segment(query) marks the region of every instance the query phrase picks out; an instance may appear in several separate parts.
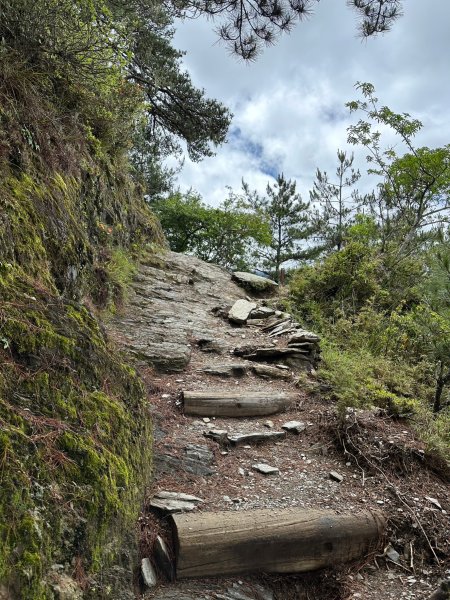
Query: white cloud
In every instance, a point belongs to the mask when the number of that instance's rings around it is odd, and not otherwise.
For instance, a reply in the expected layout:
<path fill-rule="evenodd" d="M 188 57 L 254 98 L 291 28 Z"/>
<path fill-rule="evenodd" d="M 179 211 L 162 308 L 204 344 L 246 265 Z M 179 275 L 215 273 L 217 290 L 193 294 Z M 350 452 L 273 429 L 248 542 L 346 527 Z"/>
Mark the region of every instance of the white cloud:
<path fill-rule="evenodd" d="M 230 56 L 222 45 L 217 42 L 211 23 L 205 20 L 188 21 L 179 25 L 175 40 L 179 47 L 188 51 L 184 61 L 196 85 L 205 88 L 207 94 L 227 104 L 235 115 L 228 143 L 217 150 L 217 155 L 198 164 L 187 161 L 178 181 L 182 189 L 192 187 L 201 193 L 205 201 L 216 204 L 226 196 L 226 185 L 238 190 L 242 176 L 253 187 L 263 192 L 272 172 L 282 171 L 287 178 L 295 178 L 302 195 L 307 199 L 317 166 L 333 174 L 336 163 L 336 150 L 346 146 L 346 129 L 351 121 L 344 102 L 359 96 L 353 86 L 357 80 L 373 82 L 382 103 L 399 112 L 408 112 L 423 121 L 424 129 L 418 137 L 418 143 L 433 146 L 449 143 L 450 101 L 450 81 L 448 74 L 450 4 L 437 0 L 405 2 L 404 15 L 387 35 L 361 42 L 356 36 L 355 21 L 344 0 L 322 0 L 311 19 L 298 25 L 291 35 L 283 37 L 275 47 L 267 49 L 256 63 L 245 64 Z"/>

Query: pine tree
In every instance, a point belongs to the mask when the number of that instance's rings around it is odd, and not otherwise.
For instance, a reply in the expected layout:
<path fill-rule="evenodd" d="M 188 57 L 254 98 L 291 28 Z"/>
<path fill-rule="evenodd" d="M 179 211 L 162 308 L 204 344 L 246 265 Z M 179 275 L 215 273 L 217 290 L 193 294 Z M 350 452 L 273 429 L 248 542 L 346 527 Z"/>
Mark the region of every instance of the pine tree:
<path fill-rule="evenodd" d="M 328 252 L 342 249 L 346 230 L 351 223 L 351 219 L 358 206 L 358 198 L 356 190 L 348 193 L 360 177 L 360 171 L 353 168 L 354 154 L 348 156 L 345 151 L 337 150 L 338 165 L 336 171 L 336 178 L 334 182 L 330 181 L 328 174 L 317 169 L 315 181 L 310 196 L 311 202 L 318 205 L 315 215 L 318 231 L 318 252 Z"/>
<path fill-rule="evenodd" d="M 283 174 L 279 174 L 274 185 L 267 184 L 266 196 L 261 197 L 254 192 L 250 192 L 247 184 L 243 183 L 243 189 L 248 199 L 266 219 L 270 225 L 271 239 L 269 246 L 258 248 L 258 254 L 261 260 L 261 267 L 269 270 L 273 275 L 275 280 L 279 280 L 280 269 L 283 263 L 307 256 L 307 251 L 301 247 L 301 242 L 309 237 L 313 230 L 309 211 L 310 203 L 302 201 L 301 196 L 296 191 L 296 181 L 286 180 Z"/>

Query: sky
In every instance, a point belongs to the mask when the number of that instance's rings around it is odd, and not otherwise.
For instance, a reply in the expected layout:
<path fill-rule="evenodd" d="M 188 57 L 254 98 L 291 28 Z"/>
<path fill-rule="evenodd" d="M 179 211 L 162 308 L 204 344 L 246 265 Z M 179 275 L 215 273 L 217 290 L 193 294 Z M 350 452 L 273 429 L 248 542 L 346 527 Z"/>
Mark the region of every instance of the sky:
<path fill-rule="evenodd" d="M 204 89 L 207 95 L 224 103 L 234 115 L 226 144 L 216 149 L 216 155 L 195 164 L 187 159 L 177 181 L 182 192 L 191 188 L 200 193 L 206 203 L 216 206 L 227 197 L 227 185 L 239 192 L 242 178 L 253 188 L 264 194 L 267 183 L 273 183 L 278 172 L 297 182 L 297 189 L 307 201 L 317 167 L 333 176 L 336 169 L 338 149 L 355 151 L 355 164 L 363 174 L 359 186 L 364 192 L 373 188 L 377 181 L 366 175 L 365 153 L 347 145 L 347 128 L 355 117 L 351 117 L 344 103 L 360 97 L 354 86 L 357 81 L 372 82 L 382 105 L 386 105 L 396 112 L 407 112 L 424 123 L 416 142 L 418 146 L 436 147 L 450 143 L 450 0 L 405 0 L 402 17 L 395 22 L 391 32 L 362 41 L 357 34 L 357 14 L 342 0 L 321 0 L 308 20 L 297 24 L 291 33 L 280 38 L 276 45 L 265 49 L 257 61 L 248 64 L 232 56 L 214 33 L 214 23 L 204 18 L 178 23 L 174 41 L 176 47 L 187 52 L 182 62 L 196 86 Z"/>

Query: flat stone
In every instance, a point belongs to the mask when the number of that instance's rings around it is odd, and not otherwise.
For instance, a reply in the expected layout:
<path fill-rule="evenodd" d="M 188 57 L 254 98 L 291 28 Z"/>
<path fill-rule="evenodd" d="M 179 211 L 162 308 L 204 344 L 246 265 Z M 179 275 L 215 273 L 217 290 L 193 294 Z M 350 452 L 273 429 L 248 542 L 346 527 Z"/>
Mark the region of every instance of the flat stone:
<path fill-rule="evenodd" d="M 302 351 L 294 348 L 261 347 L 250 353 L 246 355 L 244 353 L 244 358 L 251 360 L 264 360 L 268 359 L 273 360 L 280 360 L 286 357 L 291 357 L 295 355 L 295 357 L 303 360 L 307 360 Z"/>
<path fill-rule="evenodd" d="M 232 277 L 237 283 L 243 287 L 259 294 L 265 292 L 272 292 L 278 288 L 278 284 L 274 281 L 251 273 L 245 272 L 233 272 Z"/>
<path fill-rule="evenodd" d="M 127 350 L 139 360 L 154 367 L 157 371 L 170 373 L 183 371 L 189 363 L 191 355 L 191 349 L 187 344 L 175 342 L 167 342 L 161 341 L 156 343 L 145 340 L 136 339 L 133 343 L 128 345 Z"/>
<path fill-rule="evenodd" d="M 262 331 L 268 332 L 272 332 L 278 328 L 279 327 L 291 321 L 291 317 L 290 315 L 286 315 L 279 318 L 270 319 L 266 325 L 262 328 Z"/>
<path fill-rule="evenodd" d="M 215 472 L 210 466 L 214 459 L 212 452 L 205 461 L 205 455 L 199 457 L 192 454 L 188 455 L 189 450 L 186 450 L 186 456 L 174 456 L 170 454 L 166 454 L 156 453 L 154 457 L 154 462 L 155 470 L 159 473 L 168 473 L 172 475 L 178 471 L 186 471 L 195 475 L 204 476 L 210 476 Z"/>
<path fill-rule="evenodd" d="M 144 583 L 148 587 L 154 587 L 157 583 L 157 579 L 155 571 L 149 559 L 144 557 L 141 562 L 141 571 Z"/>
<path fill-rule="evenodd" d="M 248 301 L 244 299 L 238 299 L 234 304 L 228 314 L 228 318 L 231 322 L 239 324 L 244 324 L 247 320 L 250 314 L 256 307 L 256 303 Z"/>
<path fill-rule="evenodd" d="M 250 319 L 266 319 L 275 314 L 275 310 L 265 306 L 259 306 L 251 311 L 250 315 Z"/>
<path fill-rule="evenodd" d="M 219 443 L 228 443 L 228 430 L 212 429 L 204 433 L 204 436 L 213 440 Z"/>
<path fill-rule="evenodd" d="M 246 373 L 247 369 L 246 365 L 238 364 L 231 364 L 227 365 L 220 365 L 213 367 L 206 368 L 200 371 L 208 375 L 230 378 L 232 377 L 234 378 L 244 376 Z"/>
<path fill-rule="evenodd" d="M 163 490 L 156 493 L 154 497 L 162 499 L 173 499 L 177 500 L 197 503 L 205 501 L 198 497 L 191 495 L 183 493 L 178 492 L 166 491 Z"/>
<path fill-rule="evenodd" d="M 231 443 L 235 445 L 261 442 L 274 440 L 278 439 L 282 439 L 287 435 L 284 431 L 282 432 L 257 432 L 241 434 L 228 434 L 228 439 Z"/>
<path fill-rule="evenodd" d="M 279 368 L 275 366 L 263 365 L 264 364 L 259 364 L 252 367 L 252 371 L 257 375 L 264 378 L 280 379 L 284 379 L 286 380 L 291 379 L 291 375 L 289 370 L 284 370 Z"/>
<path fill-rule="evenodd" d="M 257 471 L 265 475 L 273 474 L 277 474 L 279 473 L 279 469 L 277 468 L 264 463 L 258 463 L 253 465 L 252 464 L 252 468 Z"/>
<path fill-rule="evenodd" d="M 197 340 L 197 344 L 200 350 L 205 353 L 224 354 L 227 350 L 227 344 L 222 340 L 204 337 Z"/>
<path fill-rule="evenodd" d="M 291 432 L 298 434 L 302 433 L 306 428 L 306 424 L 303 422 L 293 420 L 285 423 L 282 425 L 282 429 Z"/>
<path fill-rule="evenodd" d="M 320 341 L 320 337 L 316 334 L 312 332 L 305 330 L 298 330 L 291 336 L 288 341 L 288 345 L 295 343 L 310 342 L 317 343 Z"/>
<path fill-rule="evenodd" d="M 169 553 L 169 551 L 165 542 L 161 536 L 157 536 L 154 547 L 154 551 L 155 557 L 157 564 L 161 571 L 162 571 L 169 581 L 175 581 L 175 569 L 174 564 Z"/>
<path fill-rule="evenodd" d="M 211 465 L 214 461 L 214 455 L 211 451 L 207 445 L 188 444 L 185 448 L 185 452 L 188 459 L 195 460 L 199 461 L 203 466 L 207 465 Z"/>
<path fill-rule="evenodd" d="M 152 508 L 156 508 L 170 514 L 175 513 L 184 512 L 188 512 L 192 511 L 197 507 L 197 503 L 182 500 L 170 499 L 164 499 L 155 497 L 150 501 L 150 505 Z"/>
<path fill-rule="evenodd" d="M 335 471 L 331 471 L 329 474 L 330 479 L 334 480 L 340 483 L 341 482 L 342 482 L 344 478 L 343 475 L 342 475 Z"/>

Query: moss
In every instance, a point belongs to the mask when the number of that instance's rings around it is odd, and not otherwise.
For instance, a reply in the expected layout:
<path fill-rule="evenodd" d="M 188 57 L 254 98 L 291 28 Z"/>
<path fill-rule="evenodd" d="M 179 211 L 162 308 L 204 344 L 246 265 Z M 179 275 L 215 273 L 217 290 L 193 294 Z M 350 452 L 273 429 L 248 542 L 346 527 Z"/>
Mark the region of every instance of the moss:
<path fill-rule="evenodd" d="M 0 68 L 0 185 L 2 191 L 0 225 L 0 580 L 12 597 L 33 600 L 53 598 L 48 569 L 55 563 L 62 564 L 70 575 L 78 564 L 88 577 L 120 561 L 134 524 L 151 467 L 151 425 L 143 386 L 134 370 L 107 341 L 99 315 L 102 308 L 112 310 L 124 300 L 138 257 L 164 243 L 160 226 L 144 201 L 142 191 L 131 177 L 126 148 L 83 121 L 74 89 L 73 100 L 77 108 L 73 113 L 64 103 L 54 101 L 53 89 L 12 54 L 2 51 Z"/>
<path fill-rule="evenodd" d="M 25 598 L 50 597 L 50 591 L 45 588 L 45 575 L 52 562 L 70 565 L 76 556 L 82 557 L 87 574 L 104 568 L 108 561 L 117 559 L 124 531 L 133 528 L 145 482 L 149 479 L 151 460 L 151 429 L 143 387 L 134 370 L 110 348 L 98 322 L 86 308 L 62 301 L 59 297 L 33 285 L 33 281 L 18 268 L 8 272 L 7 285 L 0 283 L 0 292 L 6 301 L 0 308 L 0 336 L 10 340 L 9 348 L 1 350 L 2 356 L 0 399 L 0 458 L 2 466 L 2 499 L 0 503 L 0 574 L 15 592 Z M 21 339 L 15 339 L 19 330 Z"/>

